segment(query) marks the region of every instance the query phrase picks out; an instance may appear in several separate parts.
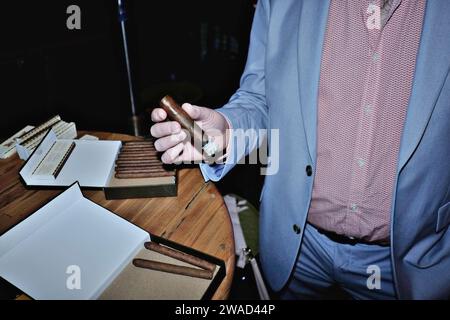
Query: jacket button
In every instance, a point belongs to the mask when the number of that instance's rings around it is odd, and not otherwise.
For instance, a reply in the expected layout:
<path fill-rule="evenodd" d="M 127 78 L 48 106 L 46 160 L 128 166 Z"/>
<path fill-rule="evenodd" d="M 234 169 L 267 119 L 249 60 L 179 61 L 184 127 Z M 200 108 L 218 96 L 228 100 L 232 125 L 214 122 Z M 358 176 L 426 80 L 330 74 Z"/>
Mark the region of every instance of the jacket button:
<path fill-rule="evenodd" d="M 293 229 L 296 234 L 300 234 L 301 232 L 301 228 L 296 224 L 294 224 L 293 227 Z"/>
<path fill-rule="evenodd" d="M 311 177 L 313 173 L 312 166 L 308 165 L 306 168 L 306 173 L 308 177 Z"/>

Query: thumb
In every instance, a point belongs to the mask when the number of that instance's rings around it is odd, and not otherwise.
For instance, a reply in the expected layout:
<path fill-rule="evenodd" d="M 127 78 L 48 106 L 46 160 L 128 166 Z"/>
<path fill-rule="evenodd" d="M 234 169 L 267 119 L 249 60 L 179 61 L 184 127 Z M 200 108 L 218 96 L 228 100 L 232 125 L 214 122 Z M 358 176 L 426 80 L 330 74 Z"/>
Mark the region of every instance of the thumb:
<path fill-rule="evenodd" d="M 209 109 L 202 107 L 192 105 L 188 103 L 184 103 L 182 107 L 184 111 L 186 111 L 193 120 L 199 121 L 207 119 L 209 115 L 210 111 Z"/>

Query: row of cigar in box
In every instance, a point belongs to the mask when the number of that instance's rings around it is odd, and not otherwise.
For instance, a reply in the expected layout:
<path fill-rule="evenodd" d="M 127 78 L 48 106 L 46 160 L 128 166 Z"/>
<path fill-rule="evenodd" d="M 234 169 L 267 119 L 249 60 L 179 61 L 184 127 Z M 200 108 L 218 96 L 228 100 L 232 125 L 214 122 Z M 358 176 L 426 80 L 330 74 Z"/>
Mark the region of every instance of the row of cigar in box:
<path fill-rule="evenodd" d="M 169 168 L 164 165 L 160 159 L 159 155 L 154 146 L 153 141 L 149 140 L 141 141 L 124 142 L 118 156 L 116 162 L 115 173 L 116 171 L 115 177 L 118 179 L 126 179 L 149 178 L 174 176 L 175 172 L 173 168 Z"/>

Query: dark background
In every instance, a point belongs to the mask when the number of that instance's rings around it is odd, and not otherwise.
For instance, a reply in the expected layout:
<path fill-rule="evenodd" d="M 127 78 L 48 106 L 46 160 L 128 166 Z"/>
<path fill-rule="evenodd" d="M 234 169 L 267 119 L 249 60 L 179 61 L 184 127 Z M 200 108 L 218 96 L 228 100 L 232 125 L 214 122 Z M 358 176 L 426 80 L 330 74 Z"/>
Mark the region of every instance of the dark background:
<path fill-rule="evenodd" d="M 129 122 L 131 112 L 120 25 L 118 19 L 118 9 L 116 0 L 62 0 L 30 1 L 16 0 L 2 3 L 0 55 L 0 139 L 6 138 L 29 124 L 37 125 L 58 114 L 66 121 L 76 123 L 78 130 L 98 130 L 131 133 Z M 138 114 L 142 120 L 142 135 L 148 134 L 151 125 L 147 110 L 153 107 L 164 94 L 172 94 L 180 101 L 216 108 L 226 103 L 231 95 L 238 87 L 247 56 L 249 37 L 254 11 L 254 1 L 248 0 L 147 0 L 124 0 L 128 14 L 127 30 Z M 245 197 L 257 206 L 261 179 L 258 166 L 240 166 L 218 185 L 223 193 L 233 192 Z M 81 8 L 81 30 L 67 30 L 67 7 L 74 4 Z"/>

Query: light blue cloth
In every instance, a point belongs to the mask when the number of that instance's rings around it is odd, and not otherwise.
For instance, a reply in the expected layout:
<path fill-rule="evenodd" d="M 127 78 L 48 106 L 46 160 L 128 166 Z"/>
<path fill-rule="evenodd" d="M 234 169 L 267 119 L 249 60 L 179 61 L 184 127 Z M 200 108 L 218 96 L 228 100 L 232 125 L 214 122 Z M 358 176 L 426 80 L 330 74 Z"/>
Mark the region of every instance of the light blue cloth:
<path fill-rule="evenodd" d="M 307 223 L 304 235 L 303 242 L 298 260 L 291 278 L 286 288 L 281 291 L 280 298 L 288 300 L 299 299 L 335 299 L 334 295 L 330 294 L 335 286 L 341 289 L 352 299 L 377 299 L 388 300 L 396 298 L 394 289 L 390 255 L 390 248 L 376 245 L 358 244 L 354 245 L 337 243 L 320 233 L 311 225 Z"/>
<path fill-rule="evenodd" d="M 262 266 L 273 290 L 282 290 L 295 267 L 310 204 L 316 159 L 317 127 L 317 100 L 322 48 L 330 0 L 260 0 L 255 15 L 248 60 L 239 89 L 227 105 L 219 110 L 227 117 L 235 129 L 279 129 L 279 173 L 266 177 L 262 197 L 260 227 L 260 252 Z M 450 0 L 428 0 L 413 87 L 402 138 L 391 218 L 391 259 L 397 296 L 402 299 L 450 298 L 450 78 Z M 255 137 L 246 140 L 244 148 L 239 148 L 231 141 L 230 155 L 225 165 L 212 166 L 202 165 L 201 169 L 206 179 L 217 181 L 230 171 L 236 163 L 259 144 Z M 312 165 L 313 175 L 309 177 L 304 169 Z M 300 227 L 300 233 L 294 231 L 293 224 Z"/>

